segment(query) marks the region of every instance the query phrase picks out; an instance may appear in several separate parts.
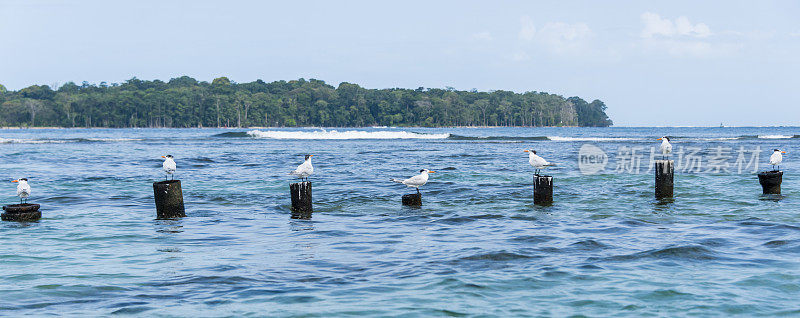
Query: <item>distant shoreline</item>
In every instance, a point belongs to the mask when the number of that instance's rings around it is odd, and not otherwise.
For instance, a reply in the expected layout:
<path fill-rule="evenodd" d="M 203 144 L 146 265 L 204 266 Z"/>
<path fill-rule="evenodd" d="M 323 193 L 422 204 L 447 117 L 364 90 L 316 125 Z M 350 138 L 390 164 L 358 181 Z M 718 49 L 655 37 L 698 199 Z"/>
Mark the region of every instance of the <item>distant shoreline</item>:
<path fill-rule="evenodd" d="M 608 128 L 606 127 L 594 127 L 572 126 L 538 126 L 534 127 L 526 126 L 447 126 L 435 127 L 413 126 L 364 126 L 342 127 L 320 127 L 314 126 L 292 127 L 242 127 L 19 127 L 10 126 L 6 127 L 0 127 L 0 129 L 7 130 L 42 129 L 285 129 L 289 128 L 312 129 L 361 129 L 365 128 L 384 129 L 397 129 L 410 128 L 414 129 L 447 128 Z"/>
<path fill-rule="evenodd" d="M 104 81 L 97 85 L 84 82 L 80 85 L 70 82 L 60 85 L 34 85 L 14 91 L 0 92 L 0 117 L 3 126 L 17 126 L 38 125 L 50 127 L 67 126 L 143 127 L 249 126 L 368 126 L 372 125 L 387 126 L 466 126 L 494 124 L 504 126 L 609 126 L 613 123 L 606 113 L 607 105 L 598 99 L 588 101 L 576 96 L 569 97 L 532 90 L 519 93 L 505 90 L 480 91 L 474 90 L 467 91 L 450 88 L 396 88 L 372 89 L 346 82 L 332 85 L 318 79 L 277 80 L 268 83 L 261 80 L 245 83 L 237 83 L 224 76 L 215 78 L 210 82 L 197 80 L 187 76 L 181 76 L 167 81 L 131 79 L 123 82 L 109 85 Z"/>
<path fill-rule="evenodd" d="M 34 129 L 38 130 L 49 129 L 229 129 L 233 130 L 238 129 L 289 129 L 293 128 L 298 129 L 362 129 L 366 128 L 381 129 L 436 129 L 447 128 L 468 129 L 472 128 L 476 129 L 495 128 L 724 128 L 798 128 L 800 125 L 796 126 L 727 126 L 723 127 L 713 126 L 609 126 L 605 127 L 583 126 L 537 126 L 533 127 L 529 126 L 447 126 L 435 127 L 413 126 L 364 126 L 342 127 L 320 127 L 314 126 L 292 127 L 263 127 L 259 126 L 253 127 L 26 127 L 14 126 L 0 127 L 0 130 L 17 130 Z"/>

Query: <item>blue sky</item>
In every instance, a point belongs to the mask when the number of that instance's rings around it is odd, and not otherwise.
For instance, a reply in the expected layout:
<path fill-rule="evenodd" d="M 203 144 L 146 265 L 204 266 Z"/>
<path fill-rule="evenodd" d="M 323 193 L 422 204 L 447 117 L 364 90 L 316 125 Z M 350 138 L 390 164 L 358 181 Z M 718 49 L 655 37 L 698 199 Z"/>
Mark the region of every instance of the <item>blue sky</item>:
<path fill-rule="evenodd" d="M 15 90 L 31 85 L 73 82 L 121 82 L 132 77 L 167 80 L 184 74 L 206 81 L 224 75 L 236 81 L 318 78 L 335 85 L 344 80 L 370 88 L 454 87 L 458 89 L 540 91 L 604 101 L 617 125 L 800 125 L 800 1 L 456 1 L 347 1 L 343 3 L 332 1 L 132 1 L 76 1 L 0 0 L 0 84 Z"/>

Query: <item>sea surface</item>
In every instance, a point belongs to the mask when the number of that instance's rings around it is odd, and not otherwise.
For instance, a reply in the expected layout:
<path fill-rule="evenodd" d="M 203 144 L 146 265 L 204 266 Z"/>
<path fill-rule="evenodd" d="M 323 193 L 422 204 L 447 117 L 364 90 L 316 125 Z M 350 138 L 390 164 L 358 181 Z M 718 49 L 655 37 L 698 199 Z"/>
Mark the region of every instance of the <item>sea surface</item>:
<path fill-rule="evenodd" d="M 25 315 L 189 317 L 246 316 L 390 316 L 413 317 L 446 316 L 757 316 L 800 315 L 800 163 L 800 128 L 381 128 L 225 129 L 41 129 L 0 130 L 0 185 L 3 204 L 16 203 L 14 178 L 28 177 L 33 190 L 30 202 L 42 204 L 43 219 L 32 223 L 0 222 L 0 317 Z M 174 155 L 188 215 L 180 220 L 155 220 L 152 183 L 164 179 L 161 155 Z M 701 163 L 700 167 L 681 163 L 675 170 L 675 200 L 654 199 L 651 147 L 659 146 L 661 136 L 669 136 L 675 148 L 672 159 Z M 310 219 L 291 219 L 288 172 L 301 163 L 304 154 L 313 154 L 313 213 Z M 557 165 L 544 171 L 554 177 L 554 205 L 533 205 L 532 174 L 525 149 L 531 149 Z M 756 172 L 773 168 L 766 163 L 774 148 L 786 150 L 782 196 L 762 196 Z M 422 208 L 402 207 L 399 197 L 413 191 L 388 179 L 410 177 L 423 168 L 437 171 L 422 189 Z M 593 145 L 607 154 L 608 161 L 597 174 L 583 174 L 578 157 L 583 145 Z M 751 164 L 740 172 L 737 162 Z"/>

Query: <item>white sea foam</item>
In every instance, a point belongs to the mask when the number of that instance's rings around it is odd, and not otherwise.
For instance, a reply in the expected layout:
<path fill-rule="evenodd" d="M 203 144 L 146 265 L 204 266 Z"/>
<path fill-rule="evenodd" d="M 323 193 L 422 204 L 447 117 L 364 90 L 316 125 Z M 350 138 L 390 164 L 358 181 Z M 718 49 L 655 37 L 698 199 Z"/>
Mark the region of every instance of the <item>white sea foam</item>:
<path fill-rule="evenodd" d="M 108 142 L 131 141 L 140 141 L 145 139 L 135 138 L 84 138 L 62 139 L 26 139 L 8 138 L 4 138 L 0 137 L 0 144 L 8 144 L 12 143 L 21 144 L 37 144 L 60 143 L 68 143 L 85 141 L 100 142 Z"/>
<path fill-rule="evenodd" d="M 356 130 L 346 131 L 329 130 L 309 131 L 267 131 L 254 130 L 246 132 L 249 135 L 256 138 L 281 139 L 329 139 L 336 140 L 359 139 L 445 139 L 451 135 L 447 133 L 441 134 L 423 134 L 404 131 L 360 131 Z"/>
<path fill-rule="evenodd" d="M 131 141 L 141 141 L 145 139 L 139 138 L 86 138 L 85 140 L 89 141 L 106 142 Z"/>
<path fill-rule="evenodd" d="M 9 143 L 30 144 L 34 144 L 57 143 L 63 143 L 67 142 L 67 140 L 63 140 L 41 139 L 22 139 L 8 138 L 4 138 L 0 137 L 0 143 Z"/>
<path fill-rule="evenodd" d="M 548 139 L 552 141 L 561 141 L 565 142 L 578 141 L 606 142 L 607 141 L 613 142 L 614 141 L 622 141 L 639 140 L 640 138 L 613 137 L 571 137 L 551 136 L 547 136 Z"/>
<path fill-rule="evenodd" d="M 786 139 L 793 138 L 793 136 L 785 135 L 758 135 L 758 138 L 761 139 Z"/>

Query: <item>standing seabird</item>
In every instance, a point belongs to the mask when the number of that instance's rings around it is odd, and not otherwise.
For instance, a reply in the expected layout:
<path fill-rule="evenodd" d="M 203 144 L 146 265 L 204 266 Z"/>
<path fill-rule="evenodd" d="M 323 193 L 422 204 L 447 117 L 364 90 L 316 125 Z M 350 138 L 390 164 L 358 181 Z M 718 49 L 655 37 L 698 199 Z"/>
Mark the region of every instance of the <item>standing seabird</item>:
<path fill-rule="evenodd" d="M 781 151 L 778 149 L 774 149 L 773 153 L 770 157 L 769 163 L 773 166 L 773 171 L 774 171 L 778 171 L 780 169 L 779 165 L 782 163 L 783 158 L 782 154 L 786 153 L 785 151 Z M 775 168 L 775 166 L 778 166 L 777 170 Z"/>
<path fill-rule="evenodd" d="M 667 136 L 664 136 L 656 140 L 662 140 L 662 142 L 660 146 L 660 150 L 662 154 L 662 156 L 666 159 L 668 155 L 672 152 L 672 146 Z"/>
<path fill-rule="evenodd" d="M 301 179 L 306 179 L 313 173 L 314 169 L 312 165 L 311 159 L 314 155 L 307 154 L 305 157 L 305 161 L 297 167 L 294 171 L 289 174 L 294 175 Z"/>
<path fill-rule="evenodd" d="M 549 162 L 540 156 L 539 156 L 535 150 L 533 150 L 527 149 L 523 151 L 529 153 L 529 164 L 535 168 L 535 175 L 539 175 L 540 170 L 550 166 L 553 166 L 553 164 Z"/>
<path fill-rule="evenodd" d="M 165 159 L 162 165 L 163 170 L 166 174 L 165 176 L 165 180 L 167 180 L 167 176 L 172 176 L 172 177 L 174 181 L 174 174 L 176 170 L 176 163 L 174 160 L 172 155 L 161 156 Z"/>
<path fill-rule="evenodd" d="M 408 186 L 408 187 L 412 187 L 416 188 L 418 194 L 419 192 L 419 187 L 426 184 L 429 178 L 429 173 L 435 173 L 435 171 L 431 171 L 427 169 L 421 169 L 419 174 L 412 177 L 404 180 L 398 179 L 392 179 L 390 180 L 397 183 L 401 183 Z"/>
<path fill-rule="evenodd" d="M 17 188 L 17 195 L 20 199 L 20 203 L 22 204 L 24 199 L 24 203 L 27 203 L 27 198 L 30 196 L 31 192 L 31 188 L 27 181 L 27 178 L 21 178 L 17 180 L 13 180 L 12 182 L 18 183 Z"/>

